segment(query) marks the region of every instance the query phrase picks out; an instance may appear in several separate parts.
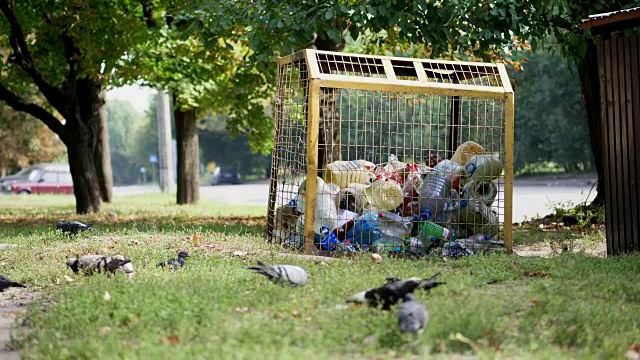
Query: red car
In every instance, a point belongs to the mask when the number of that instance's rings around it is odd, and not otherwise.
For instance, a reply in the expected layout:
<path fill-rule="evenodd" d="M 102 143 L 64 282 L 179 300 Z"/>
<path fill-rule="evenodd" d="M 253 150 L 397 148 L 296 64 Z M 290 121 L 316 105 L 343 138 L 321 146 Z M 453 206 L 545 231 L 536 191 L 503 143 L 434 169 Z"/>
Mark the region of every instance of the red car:
<path fill-rule="evenodd" d="M 47 163 L 45 164 L 40 164 L 29 167 L 12 176 L 0 180 L 0 191 L 4 193 L 27 194 L 73 194 L 73 183 L 68 164 L 61 164 Z"/>

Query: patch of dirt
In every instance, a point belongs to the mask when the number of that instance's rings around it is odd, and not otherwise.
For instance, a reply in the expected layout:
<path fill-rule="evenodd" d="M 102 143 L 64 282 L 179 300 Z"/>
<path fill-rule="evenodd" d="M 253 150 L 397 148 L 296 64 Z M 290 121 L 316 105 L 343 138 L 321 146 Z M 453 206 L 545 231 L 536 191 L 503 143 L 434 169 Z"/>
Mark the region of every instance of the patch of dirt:
<path fill-rule="evenodd" d="M 548 258 L 554 256 L 554 252 L 549 246 L 541 245 L 535 246 L 514 246 L 513 253 L 519 256 L 526 257 L 541 257 Z M 606 243 L 598 243 L 591 245 L 576 245 L 573 250 L 574 253 L 578 253 L 583 252 L 587 255 L 599 257 L 606 257 L 607 252 Z"/>
<path fill-rule="evenodd" d="M 20 353 L 11 347 L 11 331 L 17 317 L 21 315 L 32 301 L 38 297 L 38 293 L 34 292 L 30 288 L 23 289 L 11 288 L 0 293 L 0 359 L 7 360 L 16 360 L 21 358 Z"/>

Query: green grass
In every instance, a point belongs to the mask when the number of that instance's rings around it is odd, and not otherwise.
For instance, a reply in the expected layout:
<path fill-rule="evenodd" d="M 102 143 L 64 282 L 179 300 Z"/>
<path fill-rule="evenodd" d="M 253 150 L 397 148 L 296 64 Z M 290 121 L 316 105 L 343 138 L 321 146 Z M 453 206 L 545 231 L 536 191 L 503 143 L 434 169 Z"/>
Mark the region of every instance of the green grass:
<path fill-rule="evenodd" d="M 16 197 L 9 204 L 0 199 L 0 228 L 6 241 L 20 246 L 0 251 L 1 272 L 14 279 L 26 282 L 42 294 L 21 319 L 27 330 L 18 329 L 13 340 L 26 359 L 282 359 L 425 358 L 452 358 L 456 355 L 470 355 L 485 358 L 563 359 L 568 358 L 620 358 L 634 341 L 640 342 L 640 255 L 603 259 L 576 254 L 544 259 L 497 255 L 448 261 L 438 259 L 402 260 L 385 258 L 381 264 L 374 264 L 367 255 L 348 259 L 321 260 L 279 256 L 284 250 L 267 244 L 261 237 L 264 221 L 264 209 L 209 204 L 183 208 L 172 205 L 170 197 L 155 195 L 118 199 L 104 211 L 117 213 L 117 223 L 111 223 L 105 214 L 86 217 L 96 220 L 97 232 L 70 240 L 53 231 L 53 221 L 61 216 L 72 218 L 73 203 L 64 197 L 42 197 L 36 202 Z M 398 332 L 395 313 L 354 306 L 342 309 L 345 299 L 355 292 L 381 284 L 386 276 L 428 276 L 440 271 L 447 284 L 417 297 L 426 304 L 432 317 L 429 326 L 418 342 Z M 132 258 L 136 271 L 134 282 L 126 281 L 123 277 L 75 276 L 63 264 L 68 256 L 97 251 L 121 253 Z M 295 289 L 277 286 L 245 269 L 259 260 L 271 263 L 288 263 L 303 266 L 311 276 L 308 285 Z M 176 272 L 162 272 L 154 264 L 175 254 L 177 247 L 190 250 L 189 266 Z M 247 251 L 246 256 L 233 256 L 235 250 Z M 231 221 L 215 217 L 236 215 Z M 110 301 L 104 299 L 105 290 L 112 296 Z M 73 277 L 73 282 L 65 281 L 64 274 Z"/>

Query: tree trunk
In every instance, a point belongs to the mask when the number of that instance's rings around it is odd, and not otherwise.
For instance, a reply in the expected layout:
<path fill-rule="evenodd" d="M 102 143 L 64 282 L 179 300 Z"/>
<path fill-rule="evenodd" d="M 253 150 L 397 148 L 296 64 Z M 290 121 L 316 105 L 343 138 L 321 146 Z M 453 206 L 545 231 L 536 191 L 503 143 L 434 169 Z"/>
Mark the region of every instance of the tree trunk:
<path fill-rule="evenodd" d="M 181 205 L 184 204 L 196 204 L 199 199 L 199 187 L 200 183 L 199 168 L 199 147 L 198 136 L 196 128 L 196 114 L 194 109 L 184 111 L 180 110 L 176 107 L 174 111 L 176 130 L 178 165 L 177 194 L 177 203 Z"/>
<path fill-rule="evenodd" d="M 85 214 L 91 212 L 99 212 L 102 203 L 94 159 L 94 149 L 91 148 L 87 132 L 85 136 L 79 135 L 74 143 L 67 144 L 68 159 L 73 182 L 74 193 L 76 200 L 76 212 L 79 214 Z"/>
<path fill-rule="evenodd" d="M 98 108 L 95 114 L 98 125 L 98 137 L 95 149 L 94 157 L 97 176 L 102 201 L 109 203 L 112 201 L 112 192 L 113 180 L 112 167 L 110 155 L 108 123 L 108 116 L 106 104 L 106 95 L 105 91 L 101 91 L 97 98 L 97 104 Z"/>
<path fill-rule="evenodd" d="M 321 88 L 320 100 L 319 129 L 318 150 L 318 176 L 322 176 L 322 170 L 324 166 L 334 161 L 342 160 L 341 144 L 340 119 L 340 112 L 337 106 L 336 97 L 340 94 L 339 90 Z M 316 38 L 311 47 L 321 50 L 328 51 L 341 51 L 344 47 L 344 40 L 340 43 L 335 43 L 326 36 L 322 39 Z"/>
<path fill-rule="evenodd" d="M 590 141 L 591 145 L 595 168 L 597 173 L 598 181 L 596 189 L 597 194 L 590 206 L 600 206 L 604 204 L 604 161 L 603 157 L 605 151 L 601 123 L 602 122 L 601 115 L 600 82 L 598 72 L 597 49 L 596 43 L 588 42 L 587 49 L 585 56 L 577 65 L 580 81 L 582 98 L 586 111 Z"/>

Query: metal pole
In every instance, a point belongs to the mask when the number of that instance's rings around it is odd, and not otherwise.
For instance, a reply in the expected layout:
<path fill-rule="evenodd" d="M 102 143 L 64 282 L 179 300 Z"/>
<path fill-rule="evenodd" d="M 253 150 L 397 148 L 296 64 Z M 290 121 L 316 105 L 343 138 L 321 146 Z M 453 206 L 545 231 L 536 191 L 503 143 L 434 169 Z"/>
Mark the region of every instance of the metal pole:
<path fill-rule="evenodd" d="M 158 89 L 157 102 L 158 139 L 158 159 L 159 181 L 161 192 L 169 192 L 173 190 L 175 185 L 173 166 L 172 142 L 171 133 L 171 106 L 168 93 Z"/>

